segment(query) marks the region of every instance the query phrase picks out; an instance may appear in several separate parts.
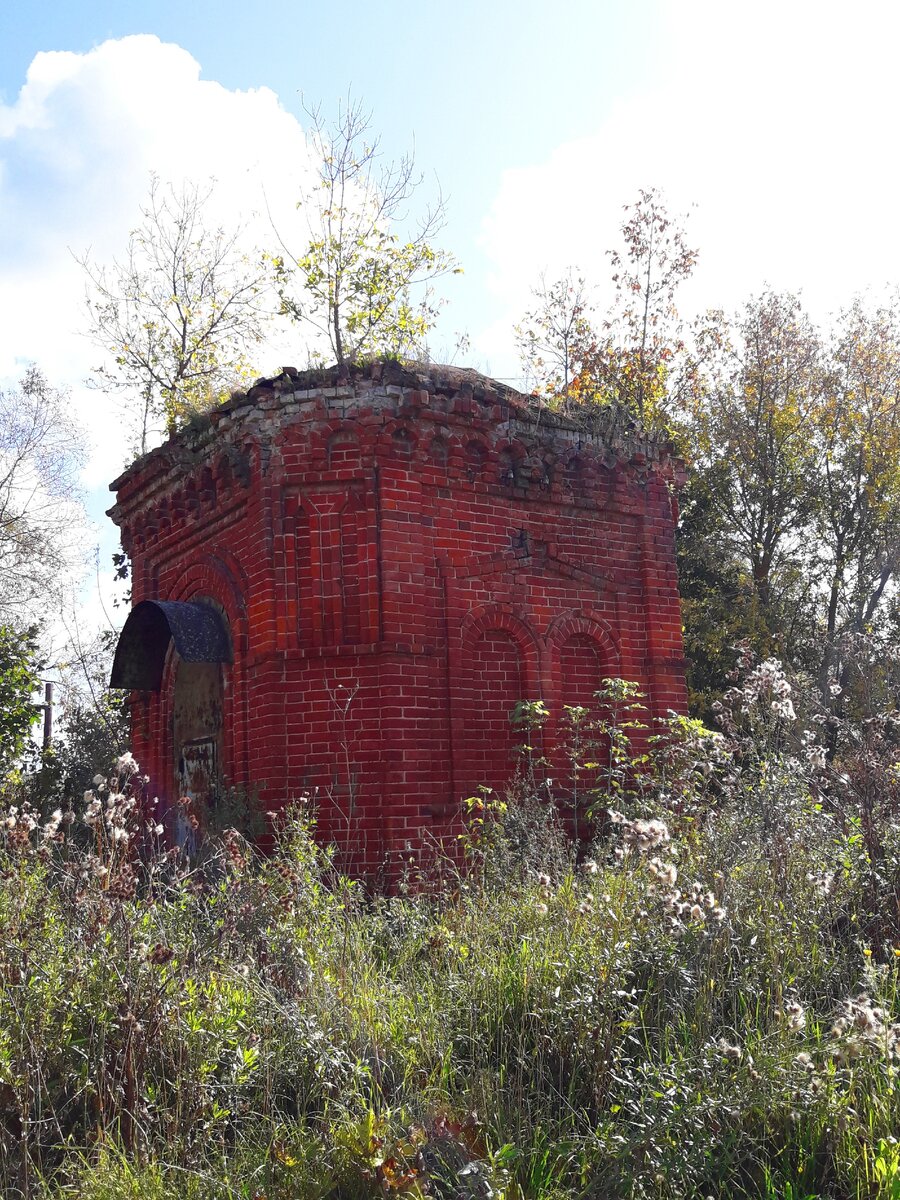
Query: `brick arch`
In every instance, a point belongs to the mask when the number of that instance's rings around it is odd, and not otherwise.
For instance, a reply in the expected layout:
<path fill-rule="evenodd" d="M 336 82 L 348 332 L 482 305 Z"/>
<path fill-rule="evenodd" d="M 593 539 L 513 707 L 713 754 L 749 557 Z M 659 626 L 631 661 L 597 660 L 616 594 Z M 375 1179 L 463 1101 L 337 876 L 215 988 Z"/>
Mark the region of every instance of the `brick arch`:
<path fill-rule="evenodd" d="M 440 467 L 446 468 L 449 465 L 451 449 L 448 439 L 438 432 L 429 441 L 427 447 L 427 454 L 432 463 Z"/>
<path fill-rule="evenodd" d="M 468 614 L 461 624 L 454 671 L 453 722 L 455 799 L 462 799 L 482 785 L 502 790 L 515 770 L 514 748 L 521 738 L 510 722 L 510 713 L 520 699 L 537 699 L 540 692 L 540 658 L 538 641 L 526 623 L 507 610 L 498 606 L 486 606 Z"/>
<path fill-rule="evenodd" d="M 461 625 L 462 640 L 464 645 L 488 630 L 493 629 L 502 629 L 517 641 L 528 665 L 528 682 L 536 688 L 539 683 L 539 643 L 537 637 L 525 620 L 517 616 L 506 607 L 499 605 L 482 605 L 468 612 Z"/>
<path fill-rule="evenodd" d="M 601 678 L 618 675 L 620 668 L 620 654 L 615 635 L 604 620 L 578 613 L 565 613 L 554 620 L 547 632 L 545 639 L 548 651 L 547 673 L 550 704 L 555 720 L 559 719 L 564 705 L 582 705 L 589 708 L 595 691 L 599 689 Z"/>
<path fill-rule="evenodd" d="M 231 460 L 227 451 L 219 455 L 215 462 L 213 470 L 213 475 L 219 490 L 223 493 L 228 493 L 232 490 L 234 482 L 233 470 Z"/>
<path fill-rule="evenodd" d="M 497 464 L 498 480 L 502 486 L 520 487 L 525 485 L 527 481 L 526 476 L 527 452 L 525 446 L 521 442 L 513 440 L 499 443 L 497 449 Z"/>
<path fill-rule="evenodd" d="M 197 598 L 202 594 L 219 603 L 229 621 L 233 637 L 237 626 L 241 626 L 241 633 L 246 631 L 246 614 L 250 588 L 249 581 L 236 557 L 225 548 L 215 545 L 208 548 L 202 558 L 186 567 L 180 574 L 168 598 L 175 600 L 186 600 Z M 239 648 L 235 645 L 236 654 Z"/>
<path fill-rule="evenodd" d="M 466 439 L 462 449 L 462 458 L 463 468 L 470 482 L 474 482 L 485 472 L 489 458 L 489 450 L 485 441 L 476 437 L 471 437 Z"/>
<path fill-rule="evenodd" d="M 185 511 L 189 518 L 193 518 L 200 506 L 200 501 L 197 480 L 192 476 L 187 482 L 183 491 Z"/>
<path fill-rule="evenodd" d="M 556 478 L 557 468 L 556 456 L 551 452 L 542 450 L 536 462 L 532 476 L 544 490 L 552 490 Z"/>
<path fill-rule="evenodd" d="M 392 448 L 395 453 L 409 457 L 412 453 L 417 443 L 417 438 L 411 429 L 404 427 L 399 427 L 392 432 Z"/>
<path fill-rule="evenodd" d="M 563 462 L 563 478 L 564 486 L 576 493 L 587 492 L 592 488 L 595 477 L 595 464 L 587 451 L 583 449 L 579 449 L 566 456 Z"/>
<path fill-rule="evenodd" d="M 557 647 L 576 635 L 582 635 L 594 641 L 607 659 L 618 669 L 620 655 L 617 640 L 611 626 L 599 617 L 570 612 L 562 614 L 552 622 L 547 632 L 545 640 L 550 647 Z"/>
<path fill-rule="evenodd" d="M 409 462 L 415 457 L 419 444 L 419 436 L 409 421 L 395 419 L 387 422 L 378 440 L 379 449 L 384 454 L 402 462 Z"/>

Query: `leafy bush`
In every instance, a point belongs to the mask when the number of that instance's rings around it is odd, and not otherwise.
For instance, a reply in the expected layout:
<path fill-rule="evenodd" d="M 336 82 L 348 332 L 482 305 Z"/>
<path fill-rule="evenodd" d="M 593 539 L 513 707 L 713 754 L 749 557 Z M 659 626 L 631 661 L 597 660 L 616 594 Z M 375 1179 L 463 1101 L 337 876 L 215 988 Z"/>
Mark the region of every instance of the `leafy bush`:
<path fill-rule="evenodd" d="M 24 748 L 30 731 L 40 715 L 32 698 L 40 683 L 36 628 L 21 628 L 8 624 L 0 624 L 0 788 L 6 783 Z"/>

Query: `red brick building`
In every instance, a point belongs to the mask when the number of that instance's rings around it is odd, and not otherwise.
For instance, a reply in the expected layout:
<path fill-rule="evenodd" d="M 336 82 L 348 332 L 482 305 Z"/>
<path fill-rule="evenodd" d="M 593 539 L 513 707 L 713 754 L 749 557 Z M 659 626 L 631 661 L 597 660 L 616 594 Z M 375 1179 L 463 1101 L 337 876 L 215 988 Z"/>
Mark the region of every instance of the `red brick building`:
<path fill-rule="evenodd" d="M 674 556 L 674 466 L 667 450 L 614 409 L 599 413 L 590 429 L 548 411 L 531 399 L 466 369 L 378 364 L 357 370 L 284 373 L 254 386 L 137 461 L 112 485 L 118 499 L 111 512 L 133 564 L 133 610 L 120 639 L 112 683 L 132 690 L 133 750 L 165 802 L 191 792 L 202 810 L 206 792 L 229 785 L 244 788 L 266 811 L 315 790 L 322 834 L 348 848 L 356 868 L 372 872 L 424 838 L 454 831 L 462 799 L 480 784 L 501 787 L 512 771 L 510 711 L 518 699 L 543 697 L 553 716 L 544 736 L 549 754 L 563 704 L 587 703 L 605 675 L 620 675 L 641 682 L 656 713 L 685 708 L 681 629 Z"/>

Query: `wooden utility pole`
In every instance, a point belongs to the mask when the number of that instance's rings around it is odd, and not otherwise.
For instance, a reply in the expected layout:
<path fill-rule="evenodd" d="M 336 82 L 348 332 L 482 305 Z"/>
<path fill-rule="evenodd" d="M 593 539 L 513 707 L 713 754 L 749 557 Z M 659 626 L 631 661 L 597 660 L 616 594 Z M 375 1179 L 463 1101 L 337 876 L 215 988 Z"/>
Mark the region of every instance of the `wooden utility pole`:
<path fill-rule="evenodd" d="M 43 750 L 45 751 L 50 747 L 52 739 L 52 718 L 54 687 L 53 681 L 45 681 L 44 686 L 44 703 L 37 706 L 43 710 L 43 736 L 42 740 Z"/>

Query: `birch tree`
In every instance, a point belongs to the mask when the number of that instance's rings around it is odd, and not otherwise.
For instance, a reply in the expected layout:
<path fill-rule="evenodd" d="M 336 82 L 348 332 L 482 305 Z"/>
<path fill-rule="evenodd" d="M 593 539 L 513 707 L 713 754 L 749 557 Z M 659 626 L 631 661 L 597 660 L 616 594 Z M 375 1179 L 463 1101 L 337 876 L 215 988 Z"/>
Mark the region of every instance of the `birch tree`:
<path fill-rule="evenodd" d="M 139 451 L 147 451 L 149 435 L 160 423 L 169 434 L 194 413 L 205 411 L 251 376 L 251 349 L 261 340 L 267 316 L 266 293 L 270 275 L 261 255 L 248 255 L 241 247 L 242 229 L 227 230 L 206 224 L 212 185 L 202 188 L 194 183 L 165 187 L 153 176 L 141 223 L 131 232 L 124 257 L 108 266 L 95 264 L 87 255 L 78 260 L 86 272 L 89 335 L 106 357 L 94 372 L 97 385 L 126 393 L 129 406 L 137 412 Z"/>
<path fill-rule="evenodd" d="M 73 422 L 66 394 L 51 386 L 38 367 L 28 368 L 18 387 L 0 390 L 0 622 L 11 619 L 31 625 L 47 609 L 80 552 L 82 514 L 78 478 L 85 457 L 77 424 Z"/>
<path fill-rule="evenodd" d="M 279 252 L 271 256 L 283 313 L 321 336 L 338 364 L 351 363 L 362 356 L 387 353 L 401 357 L 419 357 L 440 309 L 432 285 L 440 275 L 461 272 L 453 256 L 432 243 L 444 224 L 444 204 L 440 198 L 416 219 L 410 219 L 408 208 L 422 181 L 411 154 L 389 164 L 381 161 L 379 138 L 370 136 L 371 117 L 358 101 L 348 100 L 330 125 L 318 110 L 311 110 L 311 140 L 318 162 L 318 180 L 310 195 L 302 198 L 296 207 L 301 214 L 301 234 L 293 241 L 278 230 Z"/>

